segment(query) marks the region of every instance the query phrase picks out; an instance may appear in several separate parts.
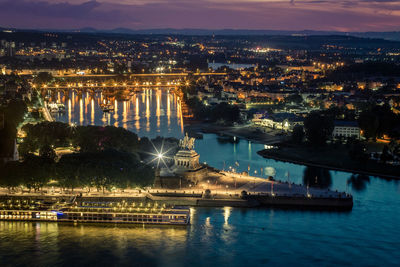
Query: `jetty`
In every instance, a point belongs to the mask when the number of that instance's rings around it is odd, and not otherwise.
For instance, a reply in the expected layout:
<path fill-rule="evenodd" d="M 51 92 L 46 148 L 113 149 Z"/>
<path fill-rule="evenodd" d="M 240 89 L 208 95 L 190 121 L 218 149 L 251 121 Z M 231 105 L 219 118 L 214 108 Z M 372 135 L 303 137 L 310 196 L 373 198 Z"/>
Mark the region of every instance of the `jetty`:
<path fill-rule="evenodd" d="M 311 208 L 352 209 L 353 205 L 353 197 L 349 194 L 328 189 L 314 188 L 303 185 L 280 181 L 277 181 L 270 177 L 268 179 L 251 176 L 246 172 L 238 173 L 233 169 L 229 171 L 224 171 L 213 168 L 205 164 L 199 164 L 199 154 L 195 152 L 194 147 L 195 139 L 191 138 L 186 135 L 184 139 L 180 141 L 180 149 L 174 157 L 174 164 L 170 167 L 161 168 L 157 173 L 153 189 L 149 190 L 149 198 L 166 201 L 178 200 L 194 206 L 228 206 L 239 207 L 272 206 L 304 208 Z"/>

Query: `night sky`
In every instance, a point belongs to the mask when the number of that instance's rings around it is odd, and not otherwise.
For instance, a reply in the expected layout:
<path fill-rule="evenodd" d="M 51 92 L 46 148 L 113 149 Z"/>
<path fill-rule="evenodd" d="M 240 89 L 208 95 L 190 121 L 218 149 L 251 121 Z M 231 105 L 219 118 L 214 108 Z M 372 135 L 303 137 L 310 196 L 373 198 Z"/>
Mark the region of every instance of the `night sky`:
<path fill-rule="evenodd" d="M 86 27 L 93 27 L 99 29 L 111 29 L 121 27 L 135 29 L 173 28 L 232 29 L 309 30 L 366 31 L 389 31 L 400 30 L 400 0 L 275 0 L 99 0 L 95 1 L 75 0 L 0 0 L 0 27 L 55 29 L 74 29 Z"/>

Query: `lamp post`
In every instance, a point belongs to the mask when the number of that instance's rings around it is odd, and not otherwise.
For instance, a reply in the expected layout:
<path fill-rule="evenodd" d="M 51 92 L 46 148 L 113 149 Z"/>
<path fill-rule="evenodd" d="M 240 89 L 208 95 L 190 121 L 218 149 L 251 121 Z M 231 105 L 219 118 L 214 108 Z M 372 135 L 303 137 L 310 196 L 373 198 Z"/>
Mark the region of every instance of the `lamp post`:
<path fill-rule="evenodd" d="M 255 191 L 256 183 L 256 177 L 254 177 L 254 189 Z M 257 175 L 257 170 L 256 171 L 255 169 L 254 174 Z"/>

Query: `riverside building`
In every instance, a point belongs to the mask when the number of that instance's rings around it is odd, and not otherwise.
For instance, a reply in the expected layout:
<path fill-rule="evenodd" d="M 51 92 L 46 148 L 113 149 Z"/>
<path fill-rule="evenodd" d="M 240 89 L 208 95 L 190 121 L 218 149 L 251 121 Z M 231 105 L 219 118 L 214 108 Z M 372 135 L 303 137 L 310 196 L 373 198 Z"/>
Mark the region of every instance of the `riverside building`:
<path fill-rule="evenodd" d="M 360 133 L 361 131 L 359 127 L 357 122 L 353 121 L 335 121 L 334 123 L 333 138 L 338 138 L 342 137 L 346 138 L 353 137 L 357 139 L 360 139 Z"/>

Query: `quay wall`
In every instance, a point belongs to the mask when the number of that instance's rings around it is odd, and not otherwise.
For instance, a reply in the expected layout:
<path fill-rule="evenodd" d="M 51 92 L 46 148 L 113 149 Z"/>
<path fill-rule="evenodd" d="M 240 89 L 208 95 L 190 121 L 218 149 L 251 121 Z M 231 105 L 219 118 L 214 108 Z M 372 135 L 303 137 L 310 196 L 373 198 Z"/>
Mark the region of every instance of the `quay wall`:
<path fill-rule="evenodd" d="M 77 197 L 76 201 L 81 202 L 110 202 L 133 201 L 137 202 L 156 201 L 163 204 L 186 206 L 213 207 L 222 207 L 226 206 L 235 207 L 248 207 L 246 208 L 261 206 L 301 208 L 336 209 L 345 210 L 351 210 L 353 206 L 353 198 L 314 198 L 286 196 L 250 195 L 243 199 L 239 197 L 231 197 L 214 195 L 210 198 L 205 198 L 189 196 L 185 197 L 180 194 L 180 196 L 154 196 L 150 194 L 139 196 L 89 196 Z M 4 195 L 0 197 L 0 201 L 12 198 L 49 202 L 64 201 L 70 201 L 74 196 L 57 196 L 31 195 L 27 196 L 15 195 Z"/>
<path fill-rule="evenodd" d="M 205 207 L 223 207 L 227 206 L 232 207 L 244 207 L 248 208 L 252 207 L 256 207 L 260 205 L 259 202 L 253 200 L 229 199 L 200 199 L 196 201 L 196 206 Z"/>
<path fill-rule="evenodd" d="M 275 206 L 288 207 L 321 208 L 321 209 L 325 208 L 330 209 L 330 208 L 343 209 L 347 209 L 351 210 L 353 206 L 353 198 L 315 198 L 299 197 L 277 196 L 273 197 L 269 196 L 253 196 L 249 198 L 257 201 L 263 206 Z"/>

